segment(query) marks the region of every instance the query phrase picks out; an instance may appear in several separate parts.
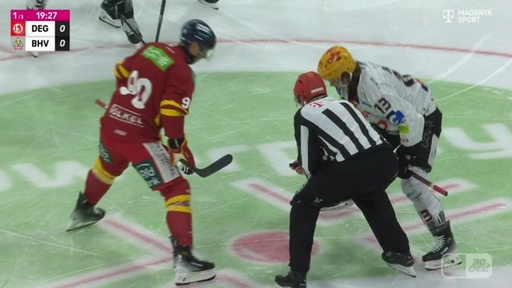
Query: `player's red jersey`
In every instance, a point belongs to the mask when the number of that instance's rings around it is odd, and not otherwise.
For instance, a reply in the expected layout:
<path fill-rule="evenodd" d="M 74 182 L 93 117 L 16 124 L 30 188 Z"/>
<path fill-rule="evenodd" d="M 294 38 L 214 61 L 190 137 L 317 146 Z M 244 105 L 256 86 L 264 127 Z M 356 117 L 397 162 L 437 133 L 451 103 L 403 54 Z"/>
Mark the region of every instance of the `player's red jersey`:
<path fill-rule="evenodd" d="M 167 137 L 174 138 L 183 138 L 184 116 L 188 114 L 194 88 L 193 72 L 186 61 L 186 54 L 180 46 L 171 46 L 161 43 L 150 43 L 140 49 L 134 54 L 117 63 L 114 71 L 117 81 L 116 88 L 106 111 L 101 118 L 101 134 L 110 136 L 122 142 L 148 142 L 160 139 L 160 131 L 163 127 Z"/>

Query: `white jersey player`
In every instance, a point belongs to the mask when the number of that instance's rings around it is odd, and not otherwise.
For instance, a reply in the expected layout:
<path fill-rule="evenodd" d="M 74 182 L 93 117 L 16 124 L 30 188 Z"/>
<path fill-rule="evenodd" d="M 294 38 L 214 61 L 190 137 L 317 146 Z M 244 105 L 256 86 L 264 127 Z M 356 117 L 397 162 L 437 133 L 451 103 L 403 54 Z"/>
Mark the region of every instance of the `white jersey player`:
<path fill-rule="evenodd" d="M 440 202 L 427 186 L 411 176 L 411 171 L 425 178 L 432 168 L 432 164 L 435 157 L 438 140 L 441 132 L 442 114 L 435 103 L 427 85 L 409 75 L 402 75 L 388 67 L 366 62 L 355 61 L 347 49 L 340 46 L 333 46 L 322 55 L 318 65 L 318 73 L 334 87 L 342 97 L 352 102 L 395 148 L 400 165 L 398 175 L 401 179 L 401 186 L 404 193 L 413 203 L 422 220 L 436 240 L 434 248 L 422 257 L 427 271 L 460 264 L 461 260 L 456 253 L 456 244 L 450 226 L 450 222 L 446 219 Z"/>

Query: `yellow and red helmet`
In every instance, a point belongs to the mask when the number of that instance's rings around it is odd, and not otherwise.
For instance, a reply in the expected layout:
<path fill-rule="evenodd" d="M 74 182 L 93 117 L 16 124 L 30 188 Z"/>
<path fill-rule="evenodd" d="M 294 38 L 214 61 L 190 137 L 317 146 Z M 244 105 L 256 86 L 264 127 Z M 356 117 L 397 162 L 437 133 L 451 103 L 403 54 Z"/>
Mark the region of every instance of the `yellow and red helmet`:
<path fill-rule="evenodd" d="M 327 94 L 325 83 L 319 74 L 310 70 L 309 72 L 303 73 L 299 75 L 295 83 L 294 90 L 295 100 L 298 104 L 302 106 L 309 102 L 312 99 L 319 96 Z"/>
<path fill-rule="evenodd" d="M 349 51 L 345 47 L 339 46 L 333 46 L 326 51 L 322 56 L 319 62 L 318 67 L 318 72 L 324 80 L 330 81 L 338 78 L 345 72 L 351 74 L 353 73 L 356 67 L 356 62 L 353 58 Z"/>

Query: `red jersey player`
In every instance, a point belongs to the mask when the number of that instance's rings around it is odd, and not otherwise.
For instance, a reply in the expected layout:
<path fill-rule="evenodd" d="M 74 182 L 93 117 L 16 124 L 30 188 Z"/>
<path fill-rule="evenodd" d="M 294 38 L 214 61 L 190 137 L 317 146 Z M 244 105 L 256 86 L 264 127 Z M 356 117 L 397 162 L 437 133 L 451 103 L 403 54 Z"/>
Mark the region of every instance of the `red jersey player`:
<path fill-rule="evenodd" d="M 191 249 L 193 243 L 190 198 L 190 185 L 176 166 L 177 157 L 182 157 L 194 165 L 194 157 L 187 144 L 184 131 L 184 118 L 188 114 L 194 89 L 194 75 L 189 65 L 207 57 L 216 44 L 216 36 L 210 27 L 202 20 L 194 19 L 187 22 L 182 26 L 179 45 L 173 46 L 162 43 L 149 43 L 138 50 L 132 55 L 117 63 L 114 72 L 117 84 L 105 113 L 101 118 L 99 154 L 94 166 L 88 171 L 84 192 L 79 194 L 75 209 L 71 214 L 72 222 L 66 231 L 72 231 L 94 224 L 104 217 L 106 211 L 95 206 L 110 188 L 116 178 L 131 164 L 152 190 L 160 192 L 164 199 L 167 210 L 166 219 L 174 252 L 175 284 L 180 285 L 210 280 L 215 277 L 214 264 L 194 258 Z M 160 134 L 162 130 L 168 138 L 169 150 L 162 142 Z M 187 174 L 193 173 L 183 166 L 182 171 Z"/>

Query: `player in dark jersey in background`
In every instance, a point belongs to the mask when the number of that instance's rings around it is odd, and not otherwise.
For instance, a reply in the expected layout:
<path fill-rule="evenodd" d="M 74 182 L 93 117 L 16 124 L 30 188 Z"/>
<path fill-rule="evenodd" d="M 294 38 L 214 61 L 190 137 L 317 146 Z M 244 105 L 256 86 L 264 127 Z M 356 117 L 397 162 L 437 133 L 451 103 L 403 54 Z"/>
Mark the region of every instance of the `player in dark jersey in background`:
<path fill-rule="evenodd" d="M 166 219 L 174 252 L 174 266 L 176 270 L 175 284 L 179 285 L 210 280 L 215 277 L 214 264 L 197 259 L 192 253 L 193 240 L 189 182 L 182 176 L 176 164 L 177 158 L 182 157 L 192 164 L 196 163 L 184 133 L 185 116 L 188 115 L 194 90 L 194 75 L 189 65 L 207 57 L 216 44 L 216 36 L 210 27 L 202 20 L 194 19 L 183 24 L 179 44 L 174 46 L 161 43 L 148 43 L 133 54 L 117 63 L 114 72 L 117 84 L 105 113 L 101 118 L 99 154 L 94 166 L 88 171 L 84 192 L 79 194 L 76 206 L 71 216 L 72 222 L 66 231 L 73 231 L 95 223 L 104 217 L 106 211 L 95 206 L 107 192 L 116 178 L 131 164 L 154 192 L 158 190 L 164 199 L 167 208 Z M 162 143 L 161 130 L 168 138 L 168 148 Z M 182 171 L 187 174 L 193 173 L 183 165 Z"/>
<path fill-rule="evenodd" d="M 126 35 L 130 43 L 134 44 L 136 47 L 140 47 L 142 42 L 142 33 L 140 32 L 140 28 L 134 16 L 133 0 L 102 0 L 100 12 L 98 19 L 111 26 L 117 28 L 122 28 Z M 196 0 L 199 2 L 213 9 L 217 10 L 219 9 L 217 4 L 218 0 Z M 126 22 L 121 19 L 121 15 L 126 21 Z M 36 0 L 28 0 L 32 2 Z"/>
<path fill-rule="evenodd" d="M 295 83 L 294 92 L 296 102 L 301 107 L 294 116 L 295 138 L 298 150 L 298 157 L 294 168 L 296 172 L 307 177 L 308 181 L 295 195 L 291 201 L 289 232 L 290 272 L 286 275 L 275 276 L 276 283 L 283 287 L 306 287 L 306 275 L 310 268 L 310 257 L 316 223 L 320 209 L 351 198 L 362 212 L 383 250 L 382 259 L 390 266 L 412 277 L 416 275 L 413 268 L 414 260 L 410 253 L 408 238 L 398 223 L 395 213 L 385 190 L 395 179 L 398 167 L 397 159 L 388 143 L 370 125 L 356 108 L 347 101 L 335 99 L 327 96 L 326 87 L 320 75 L 315 72 L 308 72 L 300 75 Z"/>
<path fill-rule="evenodd" d="M 142 41 L 143 37 L 134 15 L 133 0 L 101 0 L 100 13 L 98 17 L 99 20 L 115 28 L 121 28 L 126 35 L 129 42 L 133 44 L 139 49 L 142 45 Z M 27 0 L 26 8 L 32 10 L 38 10 L 45 9 L 47 4 L 47 0 Z M 199 2 L 218 11 L 218 0 L 196 0 Z M 32 54 L 35 58 L 40 54 L 36 51 L 32 52 Z M 122 20 L 123 17 L 125 21 Z"/>
<path fill-rule="evenodd" d="M 102 0 L 100 8 L 100 14 L 98 18 L 103 22 L 116 28 L 121 28 L 126 35 L 130 43 L 134 44 L 138 49 L 141 45 L 142 35 L 139 27 L 134 17 L 134 12 L 132 0 Z M 41 10 L 46 8 L 47 4 L 47 0 L 27 0 L 26 8 L 30 10 Z M 32 54 L 35 58 L 40 54 L 36 51 L 32 52 Z M 122 15 L 126 21 L 126 22 L 120 20 Z"/>
<path fill-rule="evenodd" d="M 134 11 L 133 4 L 132 0 L 103 0 L 100 7 L 100 13 L 98 19 L 107 24 L 113 27 L 117 28 L 121 28 L 128 38 L 129 42 L 139 47 L 142 45 L 142 35 L 138 24 L 135 19 L 134 15 Z"/>

